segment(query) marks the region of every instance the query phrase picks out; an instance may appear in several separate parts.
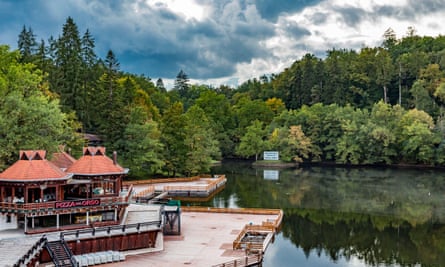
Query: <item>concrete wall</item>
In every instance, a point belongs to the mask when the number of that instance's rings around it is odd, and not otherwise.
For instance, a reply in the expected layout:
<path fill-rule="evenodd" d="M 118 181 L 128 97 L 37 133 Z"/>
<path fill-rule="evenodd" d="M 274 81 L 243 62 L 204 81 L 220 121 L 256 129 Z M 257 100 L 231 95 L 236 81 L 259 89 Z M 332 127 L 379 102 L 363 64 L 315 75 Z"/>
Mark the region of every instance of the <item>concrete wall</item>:
<path fill-rule="evenodd" d="M 9 219 L 8 216 L 6 213 L 1 213 L 0 216 L 0 230 L 12 229 L 16 229 L 18 228 L 18 224 L 17 217 L 15 214 L 9 214 Z"/>

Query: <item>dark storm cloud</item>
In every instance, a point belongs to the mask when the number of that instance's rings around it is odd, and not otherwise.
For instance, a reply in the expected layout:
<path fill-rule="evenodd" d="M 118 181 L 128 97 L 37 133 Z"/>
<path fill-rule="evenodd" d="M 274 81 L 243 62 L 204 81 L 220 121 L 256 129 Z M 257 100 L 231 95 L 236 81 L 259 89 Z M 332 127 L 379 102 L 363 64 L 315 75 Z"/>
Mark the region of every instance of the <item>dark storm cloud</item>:
<path fill-rule="evenodd" d="M 133 0 L 121 1 L 97 1 L 77 0 L 57 1 L 29 0 L 20 2 L 0 0 L 1 30 L 5 33 L 7 28 L 14 33 L 13 41 L 8 31 L 9 40 L 2 41 L 16 46 L 17 37 L 24 25 L 32 28 L 38 39 L 47 40 L 51 35 L 56 38 L 62 34 L 62 27 L 68 16 L 73 18 L 81 35 L 88 29 L 96 40 L 96 53 L 103 59 L 109 49 L 113 50 L 121 64 L 122 70 L 138 74 L 144 74 L 155 78 L 160 77 L 173 78 L 180 69 L 184 69 L 191 78 L 204 79 L 230 76 L 234 74 L 238 63 L 250 63 L 254 58 L 270 56 L 272 52 L 268 50 L 260 43 L 272 37 L 276 32 L 272 20 L 276 20 L 281 13 L 301 10 L 305 5 L 318 3 L 319 1 L 262 1 L 253 2 L 244 0 L 234 1 L 223 0 L 214 2 L 198 1 L 211 7 L 203 20 L 188 19 L 172 11 L 164 4 L 160 2 L 155 5 L 149 5 L 144 1 Z M 307 30 L 292 22 L 284 30 L 295 39 L 310 33 Z"/>
<path fill-rule="evenodd" d="M 262 17 L 269 20 L 276 20 L 280 14 L 285 13 L 293 13 L 299 11 L 308 6 L 318 4 L 321 0 L 281 0 L 277 1 L 263 0 L 257 0 L 256 3 L 257 8 Z"/>
<path fill-rule="evenodd" d="M 320 25 L 325 23 L 327 19 L 328 14 L 320 12 L 316 12 L 311 18 L 312 23 L 315 25 Z"/>
<path fill-rule="evenodd" d="M 336 6 L 329 1 L 311 0 L 217 0 L 195 0 L 204 7 L 205 15 L 201 18 L 193 18 L 171 10 L 167 3 L 160 0 L 156 3 L 149 4 L 144 0 L 67 0 L 61 1 L 39 0 L 0 0 L 0 43 L 7 44 L 14 48 L 17 44 L 17 38 L 24 25 L 31 27 L 37 36 L 37 40 L 61 36 L 62 28 L 68 16 L 72 17 L 77 25 L 81 36 L 88 28 L 96 42 L 96 53 L 103 59 L 109 49 L 113 50 L 121 64 L 121 70 L 139 74 L 144 74 L 153 78 L 174 78 L 181 68 L 193 79 L 207 79 L 233 76 L 239 69 L 240 64 L 251 65 L 258 59 L 266 65 L 274 60 L 283 61 L 276 55 L 281 53 L 280 57 L 297 54 L 304 50 L 310 53 L 321 54 L 320 47 L 336 47 L 361 45 L 345 40 L 328 41 L 322 32 L 331 15 L 350 27 L 357 27 L 364 21 L 378 22 L 383 17 L 412 20 L 422 15 L 445 10 L 445 0 L 410 0 L 409 4 L 399 7 L 388 5 L 374 5 L 372 11 L 346 5 Z M 319 5 L 325 9 L 316 8 L 314 13 L 309 12 L 301 15 L 304 20 L 289 19 L 286 15 L 302 11 L 305 7 Z M 280 43 L 267 46 L 266 42 L 281 33 L 282 37 L 275 38 L 279 42 L 291 39 L 291 43 Z M 305 44 L 303 40 L 312 39 L 326 42 Z M 320 32 L 308 29 L 312 26 L 319 26 Z M 276 46 L 279 52 L 273 51 Z"/>
<path fill-rule="evenodd" d="M 103 59 L 109 49 L 113 50 L 121 64 L 122 70 L 139 74 L 143 73 L 151 77 L 175 77 L 170 74 L 175 73 L 184 68 L 191 78 L 200 79 L 215 78 L 233 75 L 238 63 L 248 63 L 255 57 L 266 56 L 271 53 L 260 45 L 261 41 L 273 36 L 275 33 L 273 24 L 263 19 L 264 9 L 260 15 L 254 5 L 246 1 L 218 1 L 204 20 L 188 19 L 171 11 L 167 6 L 161 3 L 151 6 L 142 1 L 133 0 L 123 1 L 89 1 L 85 0 L 59 1 L 0 1 L 3 18 L 2 24 L 15 32 L 15 41 L 24 24 L 32 28 L 37 35 L 37 39 L 47 40 L 50 36 L 58 37 L 62 32 L 62 26 L 70 15 L 78 27 L 81 36 L 88 28 L 96 41 L 96 53 Z M 273 13 L 289 4 L 282 5 L 274 5 Z M 292 30 L 294 35 L 303 30 L 295 26 Z M 268 6 L 266 1 L 261 1 L 262 7 Z M 28 14 L 19 13 L 26 9 Z M 7 25 L 3 24 L 7 20 Z"/>
<path fill-rule="evenodd" d="M 401 7 L 397 7 L 388 5 L 384 5 L 376 6 L 373 13 L 377 16 L 390 17 L 398 19 L 409 20 L 415 20 L 419 16 L 424 16 L 422 15 L 438 12 L 445 12 L 445 1 L 441 0 L 425 0 L 421 1 L 415 0 L 409 0 L 405 6 Z"/>
<path fill-rule="evenodd" d="M 336 8 L 336 11 L 341 14 L 342 19 L 347 26 L 353 27 L 357 25 L 363 20 L 367 20 L 367 16 L 366 12 L 362 9 L 353 7 L 348 7 L 344 8 Z"/>
<path fill-rule="evenodd" d="M 294 21 L 290 21 L 286 23 L 285 24 L 284 29 L 283 29 L 288 35 L 297 40 L 304 36 L 310 35 L 312 33 L 305 28 L 301 27 Z"/>

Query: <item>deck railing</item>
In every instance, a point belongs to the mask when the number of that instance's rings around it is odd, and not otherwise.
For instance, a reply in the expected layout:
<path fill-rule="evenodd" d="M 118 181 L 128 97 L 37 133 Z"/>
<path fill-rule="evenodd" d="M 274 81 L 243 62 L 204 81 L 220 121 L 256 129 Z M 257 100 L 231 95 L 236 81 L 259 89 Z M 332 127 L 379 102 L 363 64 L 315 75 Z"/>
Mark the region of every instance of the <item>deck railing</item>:
<path fill-rule="evenodd" d="M 149 196 L 155 193 L 155 187 L 152 185 L 149 186 L 145 189 L 135 194 L 135 196 L 136 198 Z"/>
<path fill-rule="evenodd" d="M 48 201 L 50 202 L 28 203 L 20 203 L 4 202 L 0 202 L 0 211 L 5 212 L 25 213 L 30 212 L 39 212 L 46 211 L 55 210 L 55 205 L 57 201 Z M 119 204 L 128 204 L 131 200 L 133 192 L 133 188 L 134 187 L 130 186 L 125 196 L 113 197 L 101 197 L 101 202 L 100 206 L 103 206 Z"/>
<path fill-rule="evenodd" d="M 197 181 L 204 178 L 204 179 L 213 178 L 225 177 L 225 175 L 214 175 L 213 177 L 210 175 L 201 175 L 197 176 L 187 177 L 169 178 L 165 178 L 141 180 L 123 181 L 123 185 L 129 185 L 134 184 L 132 185 L 148 184 L 169 183 L 186 182 Z"/>
<path fill-rule="evenodd" d="M 77 239 L 81 237 L 90 237 L 102 234 L 108 235 L 112 233 L 118 233 L 135 232 L 144 231 L 144 229 L 150 229 L 154 226 L 157 230 L 161 229 L 162 221 L 151 221 L 147 222 L 123 225 L 115 225 L 96 227 L 85 228 L 85 229 L 72 230 L 60 232 L 60 239 L 64 240 L 65 238 L 72 239 Z"/>
<path fill-rule="evenodd" d="M 226 179 L 225 175 L 219 175 L 214 179 L 208 180 L 208 181 L 207 185 L 203 186 L 198 185 L 184 186 L 178 186 L 174 185 L 164 186 L 163 189 L 164 192 L 185 191 L 204 191 L 209 192 L 214 190 L 220 186 L 225 183 Z"/>
<path fill-rule="evenodd" d="M 263 259 L 263 257 L 262 253 L 258 253 L 260 254 L 256 254 L 247 256 L 233 260 L 225 262 L 220 264 L 214 265 L 211 267 L 241 267 L 250 266 L 261 263 Z"/>
<path fill-rule="evenodd" d="M 13 265 L 14 267 L 27 266 L 27 265 L 35 256 L 36 255 L 42 251 L 48 240 L 47 239 L 45 235 L 44 235 L 38 240 L 37 240 L 35 244 L 29 249 L 25 255 L 24 255 Z"/>
<path fill-rule="evenodd" d="M 250 232 L 263 232 L 274 233 L 275 231 L 275 227 L 266 226 L 258 225 L 245 225 L 244 227 L 237 236 L 236 238 L 233 242 L 233 248 L 234 250 L 244 248 L 247 250 L 259 250 L 263 251 L 263 244 L 258 244 L 247 241 L 248 242 L 243 242 L 242 240 L 245 235 Z"/>

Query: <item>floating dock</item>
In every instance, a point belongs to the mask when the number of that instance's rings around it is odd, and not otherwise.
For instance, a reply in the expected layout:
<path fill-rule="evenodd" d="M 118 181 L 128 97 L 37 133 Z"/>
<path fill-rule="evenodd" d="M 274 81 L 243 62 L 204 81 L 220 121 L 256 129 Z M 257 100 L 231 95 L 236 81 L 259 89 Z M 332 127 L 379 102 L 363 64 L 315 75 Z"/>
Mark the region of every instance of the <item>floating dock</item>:
<path fill-rule="evenodd" d="M 155 179 L 136 181 L 128 181 L 124 183 L 127 185 L 133 185 L 135 192 L 134 198 L 142 202 L 147 201 L 154 197 L 157 194 L 166 194 L 166 197 L 206 197 L 223 189 L 227 180 L 225 175 L 216 175 L 212 176 L 199 176 L 183 178 L 177 178 Z"/>

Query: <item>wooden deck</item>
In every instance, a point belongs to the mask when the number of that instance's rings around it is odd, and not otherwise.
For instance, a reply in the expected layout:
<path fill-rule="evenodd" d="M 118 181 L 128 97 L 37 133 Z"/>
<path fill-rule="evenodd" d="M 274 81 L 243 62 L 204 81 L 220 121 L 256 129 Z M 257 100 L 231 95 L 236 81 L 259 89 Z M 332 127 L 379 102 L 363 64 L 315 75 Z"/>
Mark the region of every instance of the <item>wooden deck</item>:
<path fill-rule="evenodd" d="M 233 249 L 233 242 L 237 240 L 243 230 L 256 230 L 260 229 L 266 231 L 271 235 L 280 227 L 283 214 L 282 210 L 270 209 L 234 209 L 198 207 L 182 207 L 181 218 L 181 236 L 164 236 L 164 250 L 150 253 L 143 252 L 136 254 L 127 255 L 125 262 L 107 264 L 102 267 L 114 267 L 121 266 L 125 267 L 148 266 L 168 267 L 173 266 L 182 266 L 184 265 L 201 267 L 216 266 L 214 267 L 231 266 L 250 266 L 261 264 L 263 258 L 263 254 L 262 250 L 267 248 L 267 244 L 251 244 L 245 243 L 247 247 L 238 249 Z M 263 242 L 271 242 L 271 238 Z M 252 227 L 247 229 L 246 225 Z"/>
<path fill-rule="evenodd" d="M 151 197 L 156 193 L 163 193 L 167 192 L 169 197 L 207 197 L 210 195 L 223 189 L 227 180 L 225 175 L 216 175 L 212 177 L 204 176 L 199 176 L 187 178 L 176 178 L 154 179 L 139 181 L 126 181 L 125 183 L 134 187 L 136 193 L 135 195 L 136 199 L 143 199 L 145 200 Z"/>

